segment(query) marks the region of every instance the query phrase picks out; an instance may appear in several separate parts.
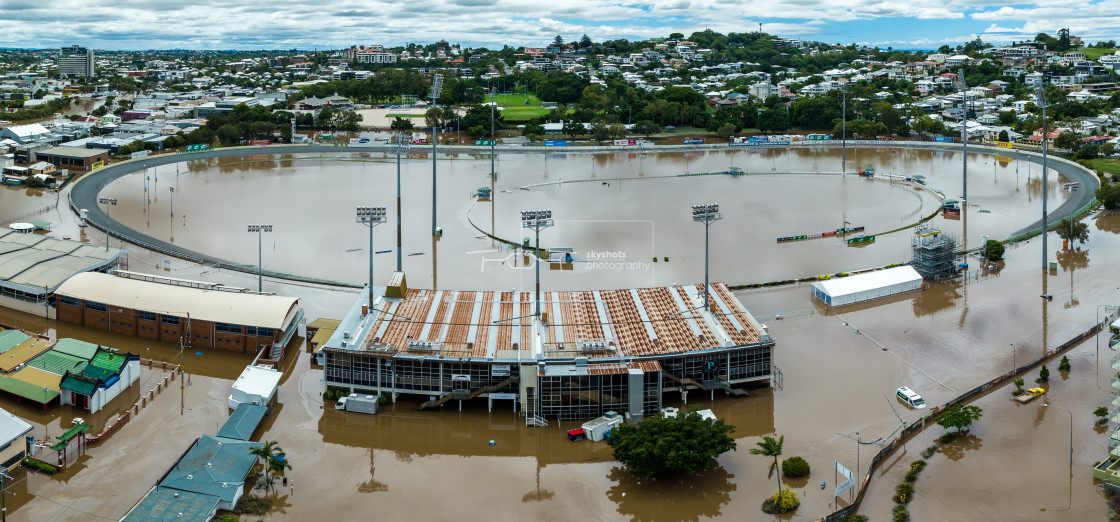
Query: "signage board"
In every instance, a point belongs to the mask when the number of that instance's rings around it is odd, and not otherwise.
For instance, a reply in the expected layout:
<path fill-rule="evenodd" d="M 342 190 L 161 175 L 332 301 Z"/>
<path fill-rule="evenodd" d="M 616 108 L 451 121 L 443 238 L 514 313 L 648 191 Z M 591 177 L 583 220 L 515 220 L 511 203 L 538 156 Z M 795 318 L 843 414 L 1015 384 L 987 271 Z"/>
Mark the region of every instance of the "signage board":
<path fill-rule="evenodd" d="M 474 145 L 477 146 L 490 146 L 495 145 L 495 144 L 494 140 L 475 140 Z"/>
<path fill-rule="evenodd" d="M 544 142 L 545 146 L 567 146 L 567 140 L 547 140 Z"/>
<path fill-rule="evenodd" d="M 1013 144 L 1009 142 L 997 141 L 995 143 L 997 147 L 1002 148 L 1009 149 L 1013 148 Z"/>
<path fill-rule="evenodd" d="M 139 151 L 131 153 L 130 157 L 133 159 L 149 156 L 151 151 L 147 150 L 142 150 L 144 151 Z"/>

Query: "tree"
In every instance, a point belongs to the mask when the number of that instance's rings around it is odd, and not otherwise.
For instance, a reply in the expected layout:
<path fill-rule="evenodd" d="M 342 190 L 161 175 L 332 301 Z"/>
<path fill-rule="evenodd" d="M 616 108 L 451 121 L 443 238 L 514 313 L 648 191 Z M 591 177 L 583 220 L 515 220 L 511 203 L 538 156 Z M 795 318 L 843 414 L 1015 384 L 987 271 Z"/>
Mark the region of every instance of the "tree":
<path fill-rule="evenodd" d="M 1006 142 L 1010 141 L 1009 136 L 1006 130 L 1001 130 L 998 136 L 997 140 L 1001 142 Z"/>
<path fill-rule="evenodd" d="M 987 260 L 994 261 L 1001 259 L 1005 251 L 1005 247 L 1001 241 L 989 239 L 985 245 L 984 255 Z"/>
<path fill-rule="evenodd" d="M 610 130 L 608 125 L 602 122 L 593 122 L 590 131 L 592 138 L 601 143 L 602 142 L 610 138 Z"/>
<path fill-rule="evenodd" d="M 259 446 L 254 447 L 249 450 L 249 454 L 257 457 L 259 462 L 263 462 L 265 474 L 265 480 L 270 486 L 272 482 L 270 476 L 273 470 L 272 461 L 278 456 L 283 455 L 283 451 L 278 445 L 278 441 L 266 441 Z"/>
<path fill-rule="evenodd" d="M 1072 236 L 1071 233 L 1070 220 L 1067 218 L 1061 221 L 1055 230 L 1058 236 L 1062 239 L 1070 242 L 1077 241 L 1083 245 L 1088 239 L 1089 229 L 1088 224 L 1082 221 L 1075 222 L 1072 228 Z"/>
<path fill-rule="evenodd" d="M 965 406 L 958 404 L 949 408 L 939 416 L 936 423 L 946 429 L 956 428 L 958 432 L 964 429 L 968 429 L 972 423 L 980 418 L 982 414 L 982 409 L 976 406 L 969 405 Z"/>
<path fill-rule="evenodd" d="M 1080 145 L 1080 141 L 1073 132 L 1063 132 L 1056 137 L 1053 142 L 1054 147 L 1071 151 L 1075 153 Z"/>
<path fill-rule="evenodd" d="M 270 472 L 272 476 L 284 476 L 286 470 L 292 469 L 292 467 L 286 459 L 286 455 L 282 453 L 275 455 L 269 458 L 268 461 L 267 472 Z M 272 485 L 272 481 L 268 480 L 269 487 Z"/>
<path fill-rule="evenodd" d="M 788 129 L 788 120 L 785 111 L 773 108 L 764 111 L 758 117 L 757 125 L 759 130 L 764 133 L 771 133 Z"/>
<path fill-rule="evenodd" d="M 1071 364 L 1067 356 L 1063 356 L 1058 366 L 1059 371 L 1064 372 L 1069 372 L 1071 369 Z"/>
<path fill-rule="evenodd" d="M 587 34 L 583 34 L 579 42 L 579 48 L 588 48 L 592 47 L 593 43 L 591 39 Z"/>
<path fill-rule="evenodd" d="M 650 120 L 640 120 L 633 125 L 633 132 L 644 136 L 648 138 L 650 136 L 661 132 L 661 127 L 652 121 Z"/>
<path fill-rule="evenodd" d="M 650 417 L 635 425 L 623 424 L 613 429 L 608 443 L 613 449 L 613 456 L 633 474 L 640 477 L 654 477 L 675 474 L 692 475 L 710 466 L 719 455 L 736 449 L 736 444 L 730 435 L 735 428 L 718 419 L 713 421 L 703 419 L 697 412 L 675 417 Z"/>
<path fill-rule="evenodd" d="M 396 131 L 411 131 L 414 127 L 414 125 L 410 118 L 394 117 L 393 121 L 390 125 L 390 129 Z"/>
<path fill-rule="evenodd" d="M 1106 156 L 1111 156 L 1115 151 L 1115 145 L 1110 142 L 1099 145 L 1099 154 Z"/>
<path fill-rule="evenodd" d="M 1113 184 L 1115 185 L 1104 186 L 1097 190 L 1095 194 L 1098 201 L 1102 203 L 1105 209 L 1110 210 L 1114 210 L 1120 206 L 1120 185 Z"/>
<path fill-rule="evenodd" d="M 522 135 L 527 137 L 531 140 L 534 140 L 545 134 L 545 130 L 542 124 L 536 123 L 530 123 L 525 125 L 522 131 Z"/>
<path fill-rule="evenodd" d="M 564 121 L 561 131 L 571 139 L 575 139 L 576 137 L 586 133 L 586 129 L 582 124 L 572 120 Z"/>
<path fill-rule="evenodd" d="M 1016 389 L 1013 394 L 1018 395 L 1022 394 L 1023 390 L 1022 387 L 1025 382 L 1022 377 L 1018 377 L 1012 381 Z"/>
<path fill-rule="evenodd" d="M 716 134 L 719 138 L 728 139 L 734 135 L 736 131 L 734 123 L 727 123 L 717 128 Z"/>
<path fill-rule="evenodd" d="M 1040 367 L 1039 377 L 1036 379 L 1036 383 L 1041 384 L 1048 382 L 1049 378 L 1049 370 L 1045 364 Z"/>
<path fill-rule="evenodd" d="M 753 448 L 749 450 L 750 454 L 770 457 L 774 458 L 773 467 L 779 470 L 776 474 L 779 486 L 778 495 L 780 500 L 782 495 L 781 478 L 781 474 L 778 466 L 778 458 L 782 453 L 782 449 L 784 442 L 784 434 L 777 439 L 769 436 L 764 436 L 762 441 L 757 443 L 758 448 Z"/>
<path fill-rule="evenodd" d="M 553 42 L 553 46 L 556 47 L 560 47 L 564 44 L 564 40 L 561 35 L 557 35 L 554 40 Z"/>

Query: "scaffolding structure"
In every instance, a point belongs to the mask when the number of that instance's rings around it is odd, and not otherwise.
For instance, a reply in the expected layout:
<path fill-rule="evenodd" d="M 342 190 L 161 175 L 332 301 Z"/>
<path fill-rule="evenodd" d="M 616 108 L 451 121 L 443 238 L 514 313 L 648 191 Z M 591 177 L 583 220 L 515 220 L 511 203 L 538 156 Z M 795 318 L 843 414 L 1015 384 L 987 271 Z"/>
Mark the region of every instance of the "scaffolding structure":
<path fill-rule="evenodd" d="M 912 260 L 911 265 L 926 281 L 937 281 L 955 277 L 959 272 L 957 261 L 957 248 L 959 243 L 955 235 L 922 225 L 916 229 L 912 242 Z"/>

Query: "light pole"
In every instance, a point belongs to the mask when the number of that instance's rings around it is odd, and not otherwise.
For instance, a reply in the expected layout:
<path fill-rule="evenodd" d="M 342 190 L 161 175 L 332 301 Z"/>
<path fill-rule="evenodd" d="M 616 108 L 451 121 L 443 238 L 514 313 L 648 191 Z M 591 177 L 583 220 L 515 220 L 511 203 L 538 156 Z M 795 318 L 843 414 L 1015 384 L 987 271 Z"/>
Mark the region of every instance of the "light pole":
<path fill-rule="evenodd" d="M 6 484 L 5 480 L 12 480 L 12 478 L 4 472 L 0 472 L 0 520 L 6 521 Z"/>
<path fill-rule="evenodd" d="M 1013 358 L 1013 362 L 1012 375 L 1017 369 L 1017 365 L 1016 358 L 1017 354 L 1014 343 L 1009 343 L 1012 351 Z"/>
<path fill-rule="evenodd" d="M 263 292 L 263 232 L 272 232 L 273 225 L 269 224 L 249 224 L 247 231 L 251 233 L 255 232 L 258 233 L 258 292 Z"/>
<path fill-rule="evenodd" d="M 842 137 L 841 135 L 842 143 L 842 171 L 846 171 L 846 83 L 841 85 L 842 95 Z"/>
<path fill-rule="evenodd" d="M 170 193 L 171 193 L 170 200 L 170 214 L 173 218 L 174 213 L 173 210 L 173 203 L 174 187 L 169 187 Z"/>
<path fill-rule="evenodd" d="M 705 269 L 704 292 L 704 310 L 710 311 L 709 304 L 710 295 L 709 288 L 709 228 L 711 223 L 722 219 L 722 215 L 719 211 L 719 204 L 692 205 L 692 217 L 694 222 L 701 222 L 705 224 Z"/>
<path fill-rule="evenodd" d="M 1065 408 L 1047 403 L 1043 403 L 1042 406 L 1047 407 L 1051 407 L 1059 409 L 1065 411 L 1069 414 L 1070 418 L 1070 465 L 1072 468 L 1073 460 L 1073 421 L 1072 412 Z"/>
<path fill-rule="evenodd" d="M 365 224 L 369 229 L 369 310 L 373 310 L 373 294 L 372 290 L 373 282 L 373 228 L 378 225 L 386 222 L 386 207 L 357 206 L 356 209 L 356 222 Z"/>
<path fill-rule="evenodd" d="M 1068 243 L 1068 247 L 1072 247 L 1074 236 L 1073 206 L 1072 203 L 1073 194 L 1079 189 L 1079 182 L 1070 182 L 1063 185 L 1063 187 L 1069 192 L 1070 206 L 1070 213 L 1069 217 L 1070 225 L 1070 231 Z"/>
<path fill-rule="evenodd" d="M 536 263 L 536 303 L 534 315 L 539 319 L 541 315 L 540 264 L 539 234 L 541 229 L 553 226 L 554 222 L 552 215 L 551 210 L 539 210 L 535 211 L 521 211 L 523 228 L 533 229 L 536 233 L 535 248 L 537 258 Z"/>
<path fill-rule="evenodd" d="M 968 206 L 967 191 L 967 149 L 968 135 L 967 124 L 968 108 L 967 95 L 965 89 L 965 75 L 964 68 L 962 65 L 959 78 L 962 100 L 962 153 L 963 157 L 962 166 L 962 200 L 965 204 L 966 211 Z"/>
<path fill-rule="evenodd" d="M 98 202 L 105 205 L 107 219 L 105 228 L 106 232 L 106 243 L 105 248 L 107 253 L 109 246 L 109 239 L 110 235 L 109 230 L 109 205 L 115 206 L 117 203 L 117 199 L 113 198 L 103 197 L 99 197 Z"/>
<path fill-rule="evenodd" d="M 1048 174 L 1047 176 L 1047 154 L 1048 150 L 1047 143 L 1046 106 L 1043 86 L 1040 81 L 1038 95 L 1039 103 L 1042 107 L 1042 149 L 1043 153 L 1042 172 L 1042 262 L 1044 272 L 1048 269 L 1047 241 L 1048 229 L 1047 206 Z"/>
<path fill-rule="evenodd" d="M 436 197 L 437 185 L 436 174 L 437 170 L 436 163 L 436 126 L 432 125 L 432 147 L 433 189 L 432 228 L 433 235 L 437 235 L 436 204 L 437 200 Z M 434 109 L 442 89 L 443 81 L 443 74 L 435 74 L 433 77 L 432 89 L 430 97 Z M 371 292 L 372 290 L 372 282 L 371 284 Z"/>
<path fill-rule="evenodd" d="M 402 152 L 407 155 L 410 145 L 409 141 L 404 139 L 403 133 L 398 133 L 396 137 L 396 145 L 394 149 L 397 159 L 396 189 L 397 203 L 397 272 L 402 271 L 402 219 L 401 186 L 401 156 Z"/>
<path fill-rule="evenodd" d="M 496 103 L 492 84 L 490 89 L 491 99 L 491 131 L 490 135 L 491 149 L 491 176 L 492 178 L 496 177 L 495 160 L 495 148 L 496 144 L 495 123 L 495 112 Z"/>

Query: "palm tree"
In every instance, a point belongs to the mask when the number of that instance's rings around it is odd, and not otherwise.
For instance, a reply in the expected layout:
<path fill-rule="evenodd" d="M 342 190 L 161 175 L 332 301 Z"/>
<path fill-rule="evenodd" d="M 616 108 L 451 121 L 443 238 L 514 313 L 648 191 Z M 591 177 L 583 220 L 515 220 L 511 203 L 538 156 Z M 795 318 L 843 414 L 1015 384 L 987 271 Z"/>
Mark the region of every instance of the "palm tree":
<path fill-rule="evenodd" d="M 283 476 L 285 470 L 289 470 L 293 467 L 287 462 L 285 454 L 282 454 L 273 456 L 268 459 L 268 465 L 266 469 L 266 473 L 270 471 L 272 475 L 279 476 Z M 270 479 L 269 485 L 271 488 L 272 482 Z"/>
<path fill-rule="evenodd" d="M 755 455 L 761 455 L 775 458 L 773 465 L 777 472 L 777 476 L 779 488 L 778 495 L 780 505 L 782 498 L 782 490 L 780 478 L 781 471 L 778 465 L 778 458 L 782 453 L 782 449 L 784 442 L 784 435 L 776 439 L 769 436 L 765 436 L 762 441 L 756 444 L 760 447 L 749 450 L 750 454 Z"/>
<path fill-rule="evenodd" d="M 277 454 L 282 454 L 283 450 L 278 445 L 278 441 L 265 441 L 262 445 L 250 449 L 249 454 L 253 455 L 262 461 L 264 465 L 265 477 L 266 483 L 271 485 L 270 474 L 272 470 L 271 462 Z"/>

